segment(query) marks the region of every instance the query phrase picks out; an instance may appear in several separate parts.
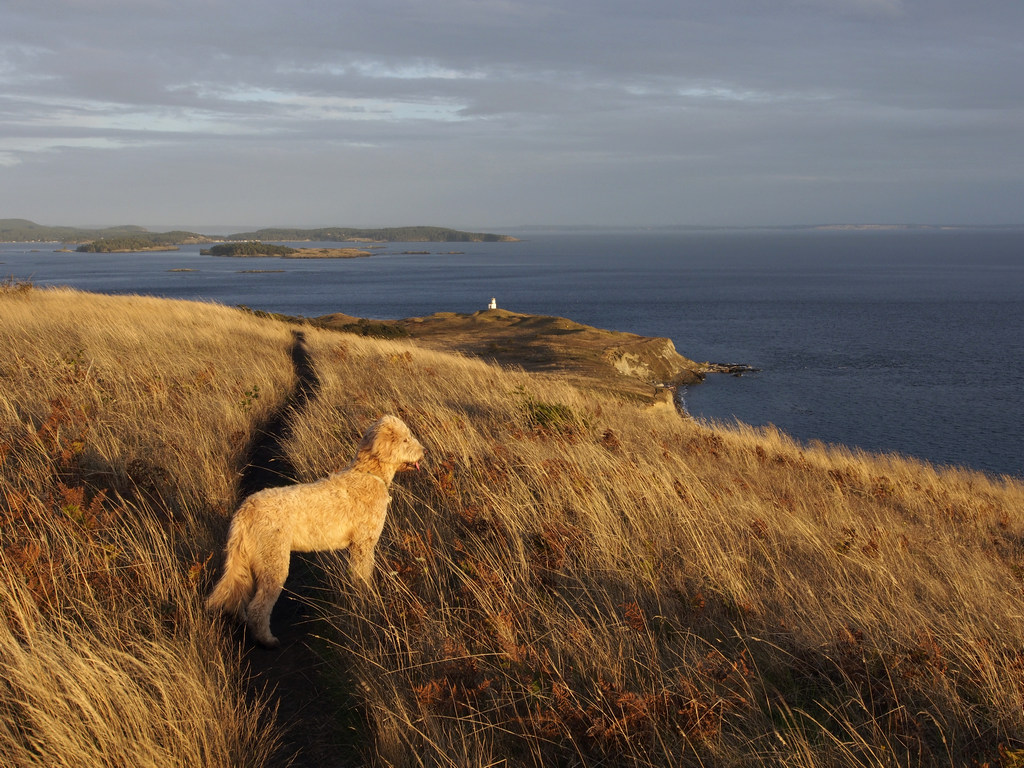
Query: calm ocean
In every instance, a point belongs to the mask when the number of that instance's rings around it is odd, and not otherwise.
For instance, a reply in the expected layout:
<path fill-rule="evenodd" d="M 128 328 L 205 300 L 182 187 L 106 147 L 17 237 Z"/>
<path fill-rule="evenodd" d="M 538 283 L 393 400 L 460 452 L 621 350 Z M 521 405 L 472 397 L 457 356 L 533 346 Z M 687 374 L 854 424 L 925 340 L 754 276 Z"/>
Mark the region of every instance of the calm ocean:
<path fill-rule="evenodd" d="M 493 295 L 503 309 L 560 316 L 604 328 L 672 338 L 681 353 L 693 359 L 751 364 L 762 372 L 738 378 L 721 375 L 683 393 L 687 410 L 701 418 L 775 425 L 801 440 L 821 440 L 1024 477 L 1024 231 L 956 231 L 854 232 L 800 231 L 521 233 L 519 243 L 391 244 L 370 258 L 346 260 L 239 260 L 200 256 L 198 245 L 175 252 L 126 255 L 58 254 L 53 244 L 0 244 L 0 276 L 112 293 L 134 293 L 241 304 L 270 311 L 315 316 L 338 311 L 357 316 L 393 318 L 482 309 Z M 284 270 L 279 272 L 243 273 L 247 269 Z M 430 255 L 402 254 L 425 249 Z"/>

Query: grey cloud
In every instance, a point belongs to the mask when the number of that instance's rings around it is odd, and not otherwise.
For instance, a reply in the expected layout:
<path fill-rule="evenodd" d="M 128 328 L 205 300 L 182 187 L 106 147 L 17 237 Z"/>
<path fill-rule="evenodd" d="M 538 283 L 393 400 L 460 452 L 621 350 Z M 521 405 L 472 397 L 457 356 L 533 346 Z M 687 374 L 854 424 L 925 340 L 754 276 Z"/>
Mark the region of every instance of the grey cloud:
<path fill-rule="evenodd" d="M 1005 220 L 1017 214 L 1004 195 L 1024 188 L 1020 140 L 1024 126 L 1023 5 L 985 0 L 968 5 L 948 0 L 721 0 L 712 4 L 674 0 L 517 2 L 513 0 L 313 0 L 289 5 L 270 0 L 16 2 L 0 11 L 0 208 L 31 218 L 80 220 L 75 206 L 105 221 L 123 221 L 131 209 L 142 222 L 175 212 L 176 223 L 225 205 L 225 218 L 254 222 L 276 209 L 279 223 L 339 223 L 330 197 L 341 195 L 347 210 L 369 216 L 391 207 L 395 221 L 471 216 L 493 223 L 536 220 L 593 221 L 619 215 L 626 224 L 706 220 L 746 222 L 858 219 L 879 213 L 879 200 L 894 202 L 893 218 L 950 215 L 949 198 L 935 191 L 963 186 L 964 220 Z M 284 202 L 272 192 L 231 201 L 187 182 L 188 171 L 242 184 L 255 174 L 249 163 L 296 183 L 308 196 Z M 101 172 L 113 182 L 86 200 L 72 191 L 54 196 L 45 181 Z M 335 191 L 334 179 L 357 174 L 372 206 Z M 137 193 L 126 197 L 116 184 L 130 184 Z"/>

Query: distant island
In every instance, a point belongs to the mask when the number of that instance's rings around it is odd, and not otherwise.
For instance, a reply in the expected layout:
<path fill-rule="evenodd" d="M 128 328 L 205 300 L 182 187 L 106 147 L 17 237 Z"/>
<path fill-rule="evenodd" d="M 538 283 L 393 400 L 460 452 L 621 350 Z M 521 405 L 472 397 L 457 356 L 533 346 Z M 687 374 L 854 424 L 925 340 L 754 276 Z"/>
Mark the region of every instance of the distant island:
<path fill-rule="evenodd" d="M 74 250 L 81 253 L 126 253 L 156 251 L 175 251 L 180 249 L 178 244 L 164 242 L 160 239 L 156 238 L 151 239 L 131 237 L 123 237 L 121 238 L 102 238 L 79 246 Z"/>
<path fill-rule="evenodd" d="M 294 249 L 295 253 L 283 255 L 283 258 L 300 259 L 318 259 L 359 258 L 372 256 L 370 251 L 353 248 L 301 248 Z"/>
<path fill-rule="evenodd" d="M 361 228 L 335 227 L 308 229 L 284 228 L 267 228 L 254 231 L 216 236 L 187 231 L 151 232 L 142 227 L 128 225 L 97 229 L 40 225 L 27 219 L 0 219 L 0 242 L 55 242 L 83 244 L 78 250 L 82 252 L 117 252 L 167 249 L 173 246 L 241 241 L 340 242 L 516 242 L 517 238 L 501 234 L 471 232 L 432 226 L 418 226 L 379 228 Z"/>
<path fill-rule="evenodd" d="M 216 245 L 209 249 L 200 250 L 201 255 L 240 257 L 285 256 L 293 253 L 297 250 L 290 247 L 255 241 L 246 241 L 248 242 L 233 243 Z"/>
<path fill-rule="evenodd" d="M 369 251 L 352 248 L 296 248 L 257 241 L 245 241 L 234 243 L 224 243 L 200 251 L 201 255 L 207 255 L 231 257 L 272 257 L 306 259 L 335 258 L 350 258 L 367 257 L 371 255 Z"/>

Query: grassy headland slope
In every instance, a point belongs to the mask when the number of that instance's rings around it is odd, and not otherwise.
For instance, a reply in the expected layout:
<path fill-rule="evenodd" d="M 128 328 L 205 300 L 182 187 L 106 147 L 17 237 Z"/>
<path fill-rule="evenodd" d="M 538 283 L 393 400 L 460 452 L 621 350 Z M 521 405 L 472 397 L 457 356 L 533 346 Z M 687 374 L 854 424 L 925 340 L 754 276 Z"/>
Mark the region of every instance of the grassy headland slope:
<path fill-rule="evenodd" d="M 902 459 L 799 444 L 774 431 L 709 426 L 535 373 L 505 369 L 409 341 L 389 341 L 306 327 L 316 394 L 293 414 L 287 456 L 304 480 L 318 477 L 347 461 L 362 430 L 383 412 L 400 414 L 430 451 L 423 471 L 400 476 L 378 555 L 376 591 L 360 596 L 345 576 L 344 555 L 321 557 L 318 637 L 324 676 L 339 687 L 337 720 L 353 723 L 343 701 L 357 700 L 363 728 L 336 751 L 358 750 L 365 765 L 398 766 L 808 766 L 1016 764 L 1024 738 L 1024 483 Z M 270 730 L 258 728 L 256 707 L 240 695 L 238 657 L 198 606 L 214 575 L 236 477 L 246 441 L 291 385 L 289 326 L 217 306 L 9 287 L 0 298 L 0 667 L 0 764 L 119 764 L 130 753 L 137 765 L 269 765 Z"/>
<path fill-rule="evenodd" d="M 325 471 L 375 413 L 400 413 L 431 450 L 427 472 L 401 479 L 380 554 L 379 589 L 371 600 L 356 603 L 340 570 L 334 578 L 344 598 L 327 611 L 339 634 L 337 670 L 349 670 L 363 691 L 377 751 L 389 765 L 650 765 L 768 765 L 959 764 L 1019 747 L 1024 736 L 1023 485 L 892 457 L 863 455 L 839 448 L 803 447 L 772 430 L 722 429 L 661 415 L 556 382 L 394 342 L 312 337 L 323 389 L 293 434 L 293 460 L 311 478 Z"/>

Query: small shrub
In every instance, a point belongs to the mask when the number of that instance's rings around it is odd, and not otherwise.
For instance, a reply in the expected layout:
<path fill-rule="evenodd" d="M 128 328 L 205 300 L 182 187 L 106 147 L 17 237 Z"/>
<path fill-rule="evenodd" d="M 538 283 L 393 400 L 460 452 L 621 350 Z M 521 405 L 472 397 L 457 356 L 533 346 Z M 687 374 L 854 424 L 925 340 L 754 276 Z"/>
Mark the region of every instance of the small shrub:
<path fill-rule="evenodd" d="M 542 433 L 556 433 L 564 435 L 572 435 L 584 432 L 588 426 L 587 420 L 570 407 L 561 403 L 544 401 L 537 398 L 521 386 L 512 393 L 519 399 L 524 412 L 524 419 L 527 427 Z"/>
<path fill-rule="evenodd" d="M 343 325 L 338 330 L 360 336 L 384 339 L 392 339 L 407 338 L 410 334 L 405 328 L 393 323 L 381 322 L 375 322 L 365 318 L 361 318 L 356 322 Z"/>
<path fill-rule="evenodd" d="M 34 284 L 30 281 L 25 281 L 19 280 L 11 276 L 0 281 L 0 295 L 24 295 L 34 290 Z"/>

